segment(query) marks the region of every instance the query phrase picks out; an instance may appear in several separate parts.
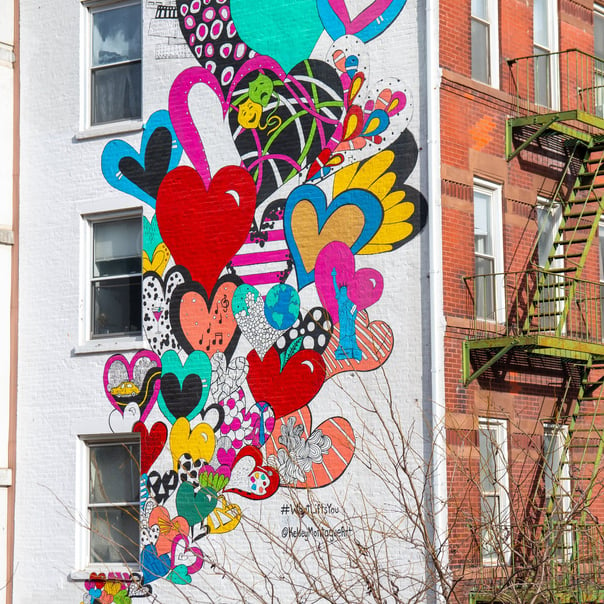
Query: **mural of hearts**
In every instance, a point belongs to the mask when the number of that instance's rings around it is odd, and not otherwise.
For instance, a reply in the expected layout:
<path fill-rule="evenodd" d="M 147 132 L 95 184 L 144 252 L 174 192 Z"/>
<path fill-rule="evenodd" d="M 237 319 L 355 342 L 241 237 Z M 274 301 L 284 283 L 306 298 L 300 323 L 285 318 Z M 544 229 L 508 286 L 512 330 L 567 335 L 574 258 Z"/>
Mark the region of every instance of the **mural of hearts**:
<path fill-rule="evenodd" d="M 156 215 L 154 214 L 150 222 L 146 217 L 143 217 L 143 250 L 149 258 L 151 258 L 156 249 L 163 241 L 160 234 Z"/>
<path fill-rule="evenodd" d="M 211 460 L 214 454 L 216 443 L 213 427 L 206 423 L 197 424 L 192 430 L 188 421 L 184 418 L 179 418 L 172 428 L 170 435 L 170 448 L 174 464 L 174 469 L 177 470 L 179 461 L 184 454 L 188 454 L 194 460 L 202 459 L 206 461 Z"/>
<path fill-rule="evenodd" d="M 235 85 L 231 97 L 228 120 L 235 143 L 244 164 L 258 185 L 258 200 L 263 201 L 282 185 L 301 171 L 303 166 L 312 164 L 334 133 L 339 125 L 343 110 L 343 93 L 340 80 L 335 69 L 323 61 L 306 60 L 293 67 L 283 80 L 280 73 L 264 69 L 262 73 L 252 72 Z"/>
<path fill-rule="evenodd" d="M 345 0 L 316 0 L 317 7 L 323 26 L 332 39 L 336 39 L 346 34 L 354 35 L 364 42 L 371 40 L 379 35 L 390 26 L 405 6 L 407 0 L 375 0 L 352 20 L 349 15 Z"/>
<path fill-rule="evenodd" d="M 293 412 L 309 403 L 319 391 L 325 379 L 325 365 L 321 356 L 313 350 L 303 350 L 293 355 L 282 369 L 279 352 L 272 347 L 261 361 L 256 351 L 251 351 L 247 357 L 250 367 L 248 375 L 248 384 L 256 402 L 268 402 L 273 409 L 275 418 L 280 418 Z"/>
<path fill-rule="evenodd" d="M 222 277 L 216 285 L 210 299 L 200 284 L 193 281 L 187 282 L 177 287 L 171 299 L 170 310 L 170 320 L 174 328 L 175 335 L 185 351 L 190 353 L 196 350 L 202 351 L 211 358 L 216 352 L 224 353 L 229 359 L 239 339 L 239 333 L 232 306 L 233 297 L 238 284 L 235 277 Z"/>
<path fill-rule="evenodd" d="M 180 485 L 176 494 L 176 507 L 179 515 L 187 519 L 191 526 L 203 522 L 206 517 L 213 511 L 216 506 L 218 501 L 218 497 L 215 491 L 210 487 L 203 487 L 197 492 L 189 482 L 185 482 Z"/>
<path fill-rule="evenodd" d="M 286 72 L 297 63 L 310 56 L 323 29 L 315 0 L 296 0 L 284 2 L 277 0 L 231 0 L 231 10 L 234 22 L 240 37 L 253 49 L 261 54 L 270 56 L 276 59 Z M 291 36 L 291 30 L 302 17 L 305 27 L 296 27 L 296 36 Z"/>
<path fill-rule="evenodd" d="M 151 257 L 150 258 L 144 250 L 142 253 L 142 266 L 143 274 L 149 272 L 154 272 L 160 276 L 164 273 L 166 267 L 170 259 L 171 255 L 166 245 L 162 242 L 155 249 Z"/>
<path fill-rule="evenodd" d="M 273 495 L 279 486 L 279 475 L 273 467 L 261 465 L 263 460 L 261 451 L 256 447 L 249 445 L 242 448 L 236 456 L 235 461 L 231 474 L 231 479 L 227 488 L 224 489 L 225 492 L 233 492 L 250 499 L 264 499 Z"/>
<path fill-rule="evenodd" d="M 182 152 L 182 147 L 177 138 L 168 111 L 162 110 L 153 114 L 145 125 L 141 142 L 140 153 L 138 153 L 126 142 L 119 140 L 110 141 L 104 148 L 101 161 L 101 166 L 104 177 L 111 186 L 127 194 L 132 195 L 155 208 L 157 194 L 160 183 L 167 173 L 178 165 Z"/>
<path fill-rule="evenodd" d="M 383 277 L 379 271 L 369 268 L 363 268 L 355 271 L 355 261 L 354 256 L 346 244 L 337 241 L 329 244 L 322 249 L 317 258 L 315 270 L 315 281 L 320 300 L 329 313 L 333 318 L 335 324 L 339 322 L 339 312 L 345 312 L 344 307 L 339 311 L 338 298 L 342 287 L 346 287 L 346 295 L 359 311 L 365 309 L 379 300 L 383 290 Z"/>
<path fill-rule="evenodd" d="M 180 418 L 192 419 L 202 410 L 208 397 L 211 380 L 211 365 L 207 355 L 200 351 L 195 351 L 190 354 L 183 365 L 177 353 L 173 351 L 168 351 L 162 355 L 162 372 L 160 393 L 158 399 L 159 407 L 166 418 L 173 424 Z"/>
<path fill-rule="evenodd" d="M 238 326 L 245 337 L 256 351 L 261 359 L 264 358 L 265 354 L 282 333 L 282 331 L 275 329 L 269 322 L 266 317 L 265 310 L 265 303 L 262 297 L 256 288 L 248 285 L 242 285 L 237 288 L 233 301 L 233 309 Z"/>
<path fill-rule="evenodd" d="M 182 517 L 178 516 L 171 518 L 170 512 L 164 506 L 157 506 L 151 513 L 149 519 L 149 527 L 159 526 L 159 536 L 156 545 L 156 552 L 160 555 L 171 552 L 173 543 L 177 536 L 185 536 L 189 534 L 190 527 L 186 519 Z"/>
<path fill-rule="evenodd" d="M 217 77 L 222 87 L 226 89 L 232 81 L 239 64 L 257 54 L 240 39 L 230 13 L 230 4 L 226 0 L 176 0 L 178 9 L 178 18 L 181 31 L 191 51 L 201 66 L 206 68 Z"/>
<path fill-rule="evenodd" d="M 170 470 L 162 474 L 160 472 L 153 470 L 147 475 L 147 488 L 154 501 L 159 505 L 165 503 L 176 489 L 178 485 L 178 475 L 174 470 Z"/>
<path fill-rule="evenodd" d="M 275 344 L 275 348 L 282 354 L 286 353 L 286 360 L 288 359 L 299 350 L 314 350 L 320 354 L 324 351 L 330 341 L 333 324 L 328 312 L 323 307 L 314 307 L 303 317 L 301 313 L 294 324 L 279 338 Z"/>
<path fill-rule="evenodd" d="M 194 281 L 198 281 L 207 293 L 212 291 L 222 270 L 245 241 L 252 221 L 256 202 L 255 185 L 249 174 L 240 167 L 228 166 L 217 171 L 207 191 L 199 174 L 191 168 L 183 166 L 172 170 L 164 179 L 160 187 L 157 200 L 157 219 L 161 234 L 176 262 L 187 267 Z"/>
<path fill-rule="evenodd" d="M 166 442 L 168 433 L 166 425 L 160 422 L 154 423 L 149 432 L 144 423 L 138 421 L 131 431 L 140 433 L 140 470 L 141 474 L 146 474 L 161 452 Z"/>
<path fill-rule="evenodd" d="M 293 267 L 290 253 L 286 243 L 283 225 L 283 216 L 285 204 L 285 200 L 277 200 L 263 207 L 259 207 L 257 212 L 262 212 L 258 222 L 255 218 L 244 244 L 227 265 L 227 271 L 236 275 L 246 284 L 256 287 L 264 296 L 273 284 L 285 282 Z"/>
<path fill-rule="evenodd" d="M 306 184 L 296 188 L 289 196 L 286 205 L 284 218 L 285 234 L 295 265 L 299 290 L 313 282 L 316 259 L 322 248 L 334 241 L 339 241 L 348 245 L 354 254 L 361 249 L 373 236 L 380 226 L 383 216 L 382 206 L 373 194 L 360 190 L 346 190 L 339 195 L 328 205 L 324 192 L 314 185 Z"/>
<path fill-rule="evenodd" d="M 161 373 L 161 360 L 153 351 L 141 350 L 134 355 L 130 362 L 121 354 L 111 356 L 107 361 L 104 368 L 103 381 L 105 393 L 112 405 L 122 414 L 129 403 L 136 403 L 140 410 L 140 417 L 141 421 L 145 420 L 158 397 L 159 389 L 158 379 Z"/>
<path fill-rule="evenodd" d="M 337 351 L 340 344 L 340 330 L 338 325 L 334 326 L 332 338 L 323 355 L 326 367 L 326 379 L 344 371 L 368 371 L 378 368 L 386 361 L 393 349 L 394 339 L 392 330 L 388 324 L 382 321 L 369 322 L 369 317 L 367 311 L 362 311 L 358 313 L 355 324 L 357 343 L 363 357 L 359 360 L 344 358 L 338 358 Z"/>
<path fill-rule="evenodd" d="M 158 554 L 155 546 L 150 544 L 145 546 L 141 551 L 140 558 L 140 566 L 143 573 L 143 582 L 147 584 L 164 576 L 170 571 L 170 555 L 166 553 L 160 556 Z"/>
<path fill-rule="evenodd" d="M 114 409 L 109 416 L 109 424 L 111 431 L 115 433 L 132 431 L 134 424 L 140 420 L 140 409 L 137 404 L 133 402 L 126 405 L 124 409 Z"/>
<path fill-rule="evenodd" d="M 216 534 L 229 532 L 238 526 L 242 516 L 242 512 L 240 506 L 228 502 L 222 494 L 218 500 L 217 506 L 207 518 L 207 521 L 210 533 Z"/>
<path fill-rule="evenodd" d="M 308 407 L 303 407 L 294 413 L 278 420 L 274 431 L 266 445 L 266 451 L 270 463 L 278 468 L 282 483 L 297 488 L 318 488 L 332 483 L 342 475 L 353 457 L 355 449 L 355 437 L 350 423 L 342 417 L 334 417 L 325 421 L 313 430 L 311 413 Z"/>
<path fill-rule="evenodd" d="M 218 352 L 214 354 L 211 360 L 212 372 L 212 382 L 210 390 L 214 400 L 220 401 L 237 391 L 245 381 L 249 370 L 249 365 L 247 361 L 244 357 L 237 357 L 233 359 L 227 367 L 227 359 L 223 353 Z"/>
<path fill-rule="evenodd" d="M 180 285 L 190 280 L 190 276 L 184 267 L 177 266 L 171 268 L 163 278 L 158 274 L 151 272 L 145 273 L 143 280 L 142 296 L 143 312 L 142 318 L 143 330 L 147 343 L 154 352 L 160 356 L 169 351 L 179 352 L 181 348 L 173 329 L 170 317 L 170 304 L 174 291 Z"/>

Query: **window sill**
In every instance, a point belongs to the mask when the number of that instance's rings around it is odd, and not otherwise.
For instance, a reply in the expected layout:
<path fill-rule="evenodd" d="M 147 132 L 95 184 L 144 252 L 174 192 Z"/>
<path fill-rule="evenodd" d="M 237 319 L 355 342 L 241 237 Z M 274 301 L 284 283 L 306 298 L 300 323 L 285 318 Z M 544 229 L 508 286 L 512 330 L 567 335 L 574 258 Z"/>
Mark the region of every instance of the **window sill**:
<path fill-rule="evenodd" d="M 114 579 L 119 580 L 123 580 L 126 575 L 131 576 L 136 573 L 140 573 L 140 568 L 138 564 L 133 563 L 132 565 L 126 566 L 123 564 L 114 564 L 108 563 L 106 564 L 97 564 L 91 565 L 81 570 L 73 570 L 68 575 L 68 580 L 71 582 L 80 582 L 89 581 L 91 573 L 104 573 L 109 580 Z"/>
<path fill-rule="evenodd" d="M 138 350 L 142 348 L 144 343 L 142 334 L 135 336 L 123 336 L 112 338 L 106 338 L 95 340 L 90 340 L 82 344 L 75 347 L 72 351 L 72 356 L 111 352 Z"/>
<path fill-rule="evenodd" d="M 75 141 L 97 138 L 119 134 L 125 134 L 142 130 L 143 124 L 142 120 L 123 120 L 125 121 L 114 122 L 96 126 L 92 126 L 77 132 L 74 136 Z"/>

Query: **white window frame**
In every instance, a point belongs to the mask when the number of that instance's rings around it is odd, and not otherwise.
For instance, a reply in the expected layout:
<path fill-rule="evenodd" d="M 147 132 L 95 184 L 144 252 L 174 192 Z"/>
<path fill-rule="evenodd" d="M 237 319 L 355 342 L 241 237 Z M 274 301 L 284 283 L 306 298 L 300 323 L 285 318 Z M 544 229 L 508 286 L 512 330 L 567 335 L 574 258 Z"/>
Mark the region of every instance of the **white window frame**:
<path fill-rule="evenodd" d="M 121 562 L 117 563 L 105 562 L 91 563 L 90 548 L 91 544 L 90 535 L 91 531 L 89 511 L 90 467 L 90 446 L 128 444 L 140 444 L 140 435 L 134 431 L 128 433 L 94 434 L 80 435 L 77 440 L 76 463 L 76 512 L 75 568 L 84 572 L 104 570 L 116 571 L 125 570 L 131 573 L 139 571 L 139 562 Z M 77 573 L 73 574 L 77 579 Z"/>
<path fill-rule="evenodd" d="M 81 74 L 80 117 L 80 132 L 76 134 L 76 138 L 84 139 L 107 134 L 139 130 L 142 126 L 142 117 L 144 113 L 143 73 L 144 55 L 143 43 L 144 37 L 143 33 L 144 29 L 142 21 L 143 16 L 144 0 L 80 0 L 82 13 L 81 26 L 80 66 Z M 140 118 L 132 119 L 127 119 L 97 124 L 92 124 L 92 103 L 93 99 L 92 88 L 92 15 L 96 10 L 112 7 L 125 6 L 139 4 L 141 8 L 141 85 Z"/>
<path fill-rule="evenodd" d="M 553 494 L 555 508 L 549 516 L 555 521 L 558 515 L 558 523 L 564 523 L 563 527 L 554 529 L 554 536 L 559 539 L 556 551 L 556 558 L 561 561 L 568 561 L 572 555 L 573 542 L 572 527 L 568 522 L 571 509 L 571 488 L 570 465 L 564 446 L 568 438 L 568 426 L 551 423 L 544 423 L 543 455 L 544 461 L 544 474 L 545 502 L 548 507 Z M 548 437 L 552 439 L 552 443 L 549 448 L 546 443 Z M 556 534 L 559 529 L 561 533 Z"/>
<path fill-rule="evenodd" d="M 80 273 L 81 277 L 80 284 L 80 329 L 79 346 L 75 352 L 83 353 L 110 350 L 125 350 L 131 348 L 140 347 L 142 340 L 142 332 L 131 332 L 123 334 L 109 334 L 105 337 L 92 337 L 92 325 L 93 317 L 92 306 L 93 302 L 92 297 L 93 239 L 93 225 L 102 222 L 109 222 L 117 220 L 137 218 L 141 219 L 141 293 L 142 291 L 142 219 L 143 213 L 141 207 L 134 207 L 125 209 L 93 212 L 81 214 L 80 232 L 81 236 Z M 141 318 L 142 316 L 142 294 L 141 296 Z"/>
<path fill-rule="evenodd" d="M 533 54 L 544 53 L 557 53 L 559 50 L 559 36 L 558 11 L 557 0 L 542 0 L 548 4 L 548 14 L 550 17 L 547 21 L 547 30 L 548 38 L 547 45 L 538 44 L 533 33 Z M 549 108 L 553 110 L 558 110 L 560 106 L 560 87 L 559 58 L 557 54 L 552 54 L 548 62 L 549 76 L 549 86 L 548 93 L 549 97 L 547 104 L 537 103 L 536 71 L 533 75 L 533 80 L 535 91 L 535 103 Z M 533 14 L 533 32 L 535 31 L 534 22 L 534 11 Z M 537 61 L 535 58 L 535 69 L 537 65 Z"/>
<path fill-rule="evenodd" d="M 474 178 L 473 191 L 473 204 L 474 202 L 474 194 L 478 192 L 489 197 L 490 201 L 490 222 L 492 230 L 490 234 L 492 240 L 494 272 L 496 276 L 494 280 L 494 312 L 491 317 L 479 317 L 477 313 L 477 318 L 502 324 L 506 322 L 506 308 L 504 266 L 503 224 L 502 205 L 502 185 L 479 178 Z M 481 279 L 476 278 L 475 284 L 475 297 L 477 289 L 480 285 Z M 474 259 L 479 256 L 474 247 Z"/>
<path fill-rule="evenodd" d="M 511 537 L 510 514 L 508 457 L 507 421 L 503 419 L 480 417 L 478 428 L 478 440 L 480 479 L 479 481 L 481 513 L 481 557 L 483 566 L 493 566 L 510 563 L 511 555 Z M 486 464 L 482 457 L 480 444 L 482 439 L 483 429 L 488 429 L 490 434 L 494 434 L 495 457 L 493 461 L 495 477 L 493 475 L 494 490 L 487 492 L 483 490 L 483 472 Z M 488 529 L 487 523 L 483 523 L 483 504 L 487 496 L 497 498 L 499 503 L 499 520 L 495 537 L 494 552 L 487 552 L 485 533 Z M 491 524 L 491 530 L 495 527 Z"/>
<path fill-rule="evenodd" d="M 562 206 L 558 203 L 552 204 L 551 200 L 538 195 L 537 200 L 538 252 L 538 263 L 541 268 L 545 266 L 552 246 L 560 225 L 562 218 Z M 548 286 L 552 291 L 555 287 L 558 290 L 557 297 L 563 297 L 565 292 L 564 285 L 564 274 L 560 273 L 547 278 L 551 281 Z M 549 327 L 553 330 L 556 326 L 550 326 L 547 322 L 547 317 L 540 317 L 540 329 L 546 329 Z M 559 258 L 554 261 L 550 268 L 561 268 L 564 266 L 563 259 Z M 557 300 L 555 303 L 556 312 L 561 313 L 564 307 L 564 300 Z M 558 244 L 557 251 L 558 256 L 562 253 L 562 246 Z M 562 333 L 566 333 L 566 326 L 563 324 Z"/>
<path fill-rule="evenodd" d="M 594 112 L 599 117 L 604 117 L 604 56 L 599 57 L 596 53 L 594 47 L 594 55 L 598 60 L 596 63 L 594 70 L 594 105 L 595 103 Z M 594 4 L 594 25 L 596 17 L 604 21 L 604 6 L 599 4 Z M 595 38 L 595 26 L 594 28 L 594 40 Z M 603 85 L 603 89 L 599 87 Z"/>
<path fill-rule="evenodd" d="M 474 21 L 488 27 L 488 57 L 487 64 L 488 74 L 487 81 L 479 80 L 472 75 L 473 78 L 492 87 L 499 88 L 500 83 L 499 76 L 499 61 L 500 57 L 499 46 L 498 21 L 498 14 L 499 4 L 498 0 L 486 0 L 487 10 L 487 19 L 481 18 L 472 14 L 472 10 L 470 7 L 470 29 Z M 471 32 L 470 31 L 471 49 L 470 57 L 472 58 L 474 51 Z"/>

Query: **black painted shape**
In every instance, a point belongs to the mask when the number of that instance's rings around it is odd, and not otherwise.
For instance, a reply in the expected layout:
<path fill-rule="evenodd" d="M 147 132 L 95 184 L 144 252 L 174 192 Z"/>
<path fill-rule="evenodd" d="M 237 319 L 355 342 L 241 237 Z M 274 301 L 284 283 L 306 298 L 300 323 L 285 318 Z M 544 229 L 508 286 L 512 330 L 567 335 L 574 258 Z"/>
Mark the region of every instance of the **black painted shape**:
<path fill-rule="evenodd" d="M 203 384 L 200 376 L 196 374 L 189 374 L 183 379 L 182 388 L 177 376 L 172 373 L 165 373 L 161 379 L 161 392 L 167 408 L 177 419 L 181 417 L 186 417 L 193 411 L 200 401 L 203 391 Z"/>

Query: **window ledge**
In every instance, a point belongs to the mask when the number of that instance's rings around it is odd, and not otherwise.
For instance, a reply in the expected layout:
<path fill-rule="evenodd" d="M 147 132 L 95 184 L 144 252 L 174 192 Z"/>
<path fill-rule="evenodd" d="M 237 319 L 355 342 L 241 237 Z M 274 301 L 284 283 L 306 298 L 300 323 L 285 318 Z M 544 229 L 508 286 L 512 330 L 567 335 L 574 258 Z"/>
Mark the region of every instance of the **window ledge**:
<path fill-rule="evenodd" d="M 83 344 L 74 347 L 72 351 L 72 356 L 120 351 L 138 350 L 143 347 L 143 340 L 142 333 L 136 336 L 109 338 L 88 341 Z"/>
<path fill-rule="evenodd" d="M 75 141 L 97 138 L 119 134 L 125 134 L 142 130 L 143 124 L 142 120 L 126 120 L 97 126 L 93 126 L 77 132 L 74 136 Z"/>
<path fill-rule="evenodd" d="M 67 577 L 70 582 L 80 582 L 89 581 L 91 573 L 104 573 L 108 579 L 122 580 L 125 575 L 131 576 L 135 573 L 140 573 L 140 568 L 138 564 L 134 564 L 127 566 L 120 564 L 111 564 L 95 564 L 81 570 L 72 570 Z"/>

